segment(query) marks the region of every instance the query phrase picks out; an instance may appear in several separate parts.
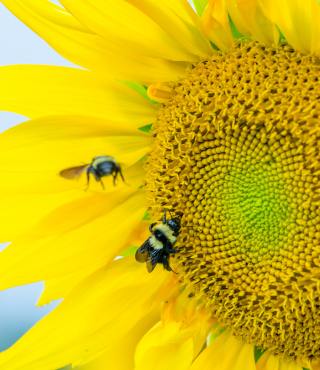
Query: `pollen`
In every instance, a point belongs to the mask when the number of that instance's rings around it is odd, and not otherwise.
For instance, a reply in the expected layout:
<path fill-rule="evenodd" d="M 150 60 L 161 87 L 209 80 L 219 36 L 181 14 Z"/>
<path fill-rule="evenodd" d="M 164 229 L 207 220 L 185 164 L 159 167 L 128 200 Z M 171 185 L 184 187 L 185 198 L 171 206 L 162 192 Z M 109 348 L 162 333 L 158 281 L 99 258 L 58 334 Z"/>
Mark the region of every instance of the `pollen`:
<path fill-rule="evenodd" d="M 208 311 L 240 338 L 284 357 L 305 363 L 320 358 L 320 97 L 320 62 L 316 57 L 301 54 L 285 45 L 273 49 L 251 41 L 238 45 L 226 53 L 217 53 L 210 59 L 193 66 L 184 79 L 172 85 L 170 98 L 162 105 L 153 129 L 154 143 L 147 165 L 147 190 L 152 212 L 159 216 L 164 208 L 182 214 L 182 229 L 175 246 L 178 251 L 172 261 L 182 280 L 202 301 Z"/>

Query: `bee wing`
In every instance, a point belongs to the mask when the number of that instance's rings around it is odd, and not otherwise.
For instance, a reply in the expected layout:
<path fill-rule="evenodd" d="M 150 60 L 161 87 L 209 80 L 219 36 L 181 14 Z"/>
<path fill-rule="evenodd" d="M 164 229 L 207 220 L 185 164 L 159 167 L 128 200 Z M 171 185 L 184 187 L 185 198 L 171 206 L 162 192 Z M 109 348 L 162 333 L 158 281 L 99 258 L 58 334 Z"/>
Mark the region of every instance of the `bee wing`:
<path fill-rule="evenodd" d="M 86 163 L 85 165 L 77 166 L 64 169 L 59 172 L 59 175 L 67 179 L 73 179 L 79 177 L 84 171 L 88 166 Z"/>
<path fill-rule="evenodd" d="M 138 248 L 135 254 L 135 258 L 137 262 L 147 262 L 150 257 L 149 252 L 149 240 L 146 240 L 142 245 L 142 246 Z"/>
<path fill-rule="evenodd" d="M 157 263 L 153 262 L 151 258 L 149 258 L 146 262 L 147 269 L 150 274 L 154 269 Z"/>

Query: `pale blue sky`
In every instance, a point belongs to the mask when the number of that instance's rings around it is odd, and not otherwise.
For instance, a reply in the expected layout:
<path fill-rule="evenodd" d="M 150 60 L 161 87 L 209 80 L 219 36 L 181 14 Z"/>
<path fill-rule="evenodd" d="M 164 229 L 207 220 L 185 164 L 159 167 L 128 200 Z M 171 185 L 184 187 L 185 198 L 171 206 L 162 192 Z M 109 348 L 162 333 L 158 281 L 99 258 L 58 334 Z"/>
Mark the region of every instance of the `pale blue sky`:
<path fill-rule="evenodd" d="M 32 64 L 71 65 L 56 53 L 41 39 L 19 21 L 0 3 L 0 65 L 19 64 L 23 63 Z M 43 288 L 43 283 L 38 283 L 27 286 L 11 289 L 0 293 L 0 350 L 5 348 L 17 339 L 20 335 L 54 307 L 56 303 L 39 308 L 35 308 L 35 304 Z M 7 112 L 0 112 L 0 132 L 13 125 L 23 121 L 25 117 Z"/>

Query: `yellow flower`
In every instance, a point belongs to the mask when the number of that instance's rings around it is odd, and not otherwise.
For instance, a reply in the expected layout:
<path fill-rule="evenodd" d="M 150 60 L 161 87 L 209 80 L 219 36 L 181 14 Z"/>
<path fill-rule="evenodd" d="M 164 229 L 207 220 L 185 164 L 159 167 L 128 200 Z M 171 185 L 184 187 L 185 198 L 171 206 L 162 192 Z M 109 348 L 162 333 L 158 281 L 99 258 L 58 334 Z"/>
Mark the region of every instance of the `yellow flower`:
<path fill-rule="evenodd" d="M 186 0 L 61 0 L 61 7 L 46 0 L 2 0 L 3 4 L 61 54 L 80 67 L 74 68 L 26 65 L 0 67 L 0 108 L 29 116 L 30 120 L 0 135 L 1 241 L 13 241 L 0 257 L 1 289 L 44 279 L 46 287 L 39 304 L 63 297 L 63 303 L 0 356 L 0 368 L 8 370 L 53 370 L 69 365 L 81 370 L 161 370 L 285 370 L 320 369 L 320 258 L 319 131 L 320 93 L 320 2 L 315 0 L 194 0 L 196 12 Z M 176 274 L 162 269 L 160 263 L 151 274 L 134 259 L 133 253 L 150 235 L 148 224 L 161 219 L 164 209 L 181 218 L 181 229 L 168 260 Z M 111 179 L 105 180 L 105 191 L 93 180 L 85 193 L 85 175 L 79 182 L 67 180 L 58 175 L 61 170 L 91 162 L 96 155 L 112 155 L 121 166 L 126 181 L 113 187 Z"/>

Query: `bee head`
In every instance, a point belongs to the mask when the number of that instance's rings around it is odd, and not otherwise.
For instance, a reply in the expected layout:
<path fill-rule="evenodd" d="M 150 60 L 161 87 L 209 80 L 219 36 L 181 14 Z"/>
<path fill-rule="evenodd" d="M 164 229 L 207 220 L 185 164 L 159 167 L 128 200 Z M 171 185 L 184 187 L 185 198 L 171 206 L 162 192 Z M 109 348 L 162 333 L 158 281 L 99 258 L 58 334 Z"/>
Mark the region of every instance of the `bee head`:
<path fill-rule="evenodd" d="M 167 222 L 168 225 L 171 229 L 173 231 L 176 233 L 178 233 L 180 230 L 181 225 L 180 222 L 180 218 L 172 218 L 171 220 L 170 218 Z"/>

